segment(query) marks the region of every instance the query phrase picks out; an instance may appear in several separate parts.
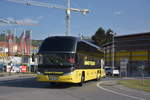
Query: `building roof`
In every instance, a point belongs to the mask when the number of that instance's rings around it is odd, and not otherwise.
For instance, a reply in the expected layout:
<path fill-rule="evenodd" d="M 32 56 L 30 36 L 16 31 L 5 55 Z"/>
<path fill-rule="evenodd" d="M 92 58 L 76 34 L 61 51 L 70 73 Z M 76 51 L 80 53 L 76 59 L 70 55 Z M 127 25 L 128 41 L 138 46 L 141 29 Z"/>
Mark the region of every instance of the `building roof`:
<path fill-rule="evenodd" d="M 7 47 L 8 49 L 8 42 L 0 41 L 0 47 Z M 14 46 L 18 44 L 15 43 L 10 43 Z"/>
<path fill-rule="evenodd" d="M 136 33 L 123 35 L 119 35 L 115 36 L 116 38 L 121 37 L 128 37 L 137 36 L 146 35 L 150 35 L 150 32 L 145 32 L 141 33 Z"/>
<path fill-rule="evenodd" d="M 136 37 L 141 38 L 145 38 L 143 39 L 148 38 L 150 37 L 150 32 L 144 32 L 142 33 L 136 33 L 123 35 L 119 35 L 115 36 L 115 42 L 119 39 L 120 42 L 120 38 L 121 39 L 127 38 L 125 39 L 130 38 L 138 38 Z M 101 47 L 105 47 L 113 45 L 112 44 L 112 42 L 110 42 L 105 44 Z M 148 36 L 148 37 L 147 38 L 147 36 Z M 123 41 L 124 40 L 122 40 L 122 41 Z"/>
<path fill-rule="evenodd" d="M 8 43 L 6 42 L 0 41 L 0 47 L 8 47 Z"/>

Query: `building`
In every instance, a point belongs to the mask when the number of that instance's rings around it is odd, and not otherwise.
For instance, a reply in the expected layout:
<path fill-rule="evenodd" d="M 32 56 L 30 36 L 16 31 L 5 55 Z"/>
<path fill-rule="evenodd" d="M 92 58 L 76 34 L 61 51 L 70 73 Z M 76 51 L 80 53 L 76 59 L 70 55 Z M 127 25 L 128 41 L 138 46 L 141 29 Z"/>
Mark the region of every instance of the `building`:
<path fill-rule="evenodd" d="M 7 59 L 8 55 L 8 43 L 6 42 L 0 42 L 0 59 L 1 59 L 4 60 L 2 59 Z M 1 61 L 2 60 L 0 60 L 0 61 Z"/>
<path fill-rule="evenodd" d="M 120 71 L 125 73 L 120 73 L 129 76 L 141 76 L 144 72 L 144 76 L 150 76 L 150 32 L 146 32 L 148 33 L 129 34 L 130 35 L 115 36 L 114 39 L 114 53 L 111 51 L 113 51 L 112 46 L 113 48 L 112 43 L 105 44 L 104 47 L 105 57 L 104 55 L 105 62 L 105 66 L 112 66 L 113 61 L 112 60 L 114 56 L 114 64 L 115 68 L 119 69 Z"/>

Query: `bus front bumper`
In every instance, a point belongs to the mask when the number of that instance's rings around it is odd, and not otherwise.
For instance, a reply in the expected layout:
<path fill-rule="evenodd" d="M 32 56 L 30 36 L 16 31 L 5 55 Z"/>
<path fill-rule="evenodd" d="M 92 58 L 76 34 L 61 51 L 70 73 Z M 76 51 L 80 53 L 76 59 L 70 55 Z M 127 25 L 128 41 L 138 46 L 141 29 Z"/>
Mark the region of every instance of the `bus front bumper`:
<path fill-rule="evenodd" d="M 37 81 L 42 82 L 57 82 L 70 83 L 79 83 L 79 80 L 76 80 L 73 76 L 69 75 L 62 76 L 54 75 L 37 75 Z"/>

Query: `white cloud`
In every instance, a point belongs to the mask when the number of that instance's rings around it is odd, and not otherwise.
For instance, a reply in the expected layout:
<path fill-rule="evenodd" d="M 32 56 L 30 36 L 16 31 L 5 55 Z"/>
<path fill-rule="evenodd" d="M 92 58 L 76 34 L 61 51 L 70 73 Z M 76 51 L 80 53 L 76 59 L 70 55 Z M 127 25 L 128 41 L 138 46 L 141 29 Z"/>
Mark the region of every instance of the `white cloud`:
<path fill-rule="evenodd" d="M 44 16 L 39 16 L 35 19 L 40 20 L 44 18 Z"/>
<path fill-rule="evenodd" d="M 119 11 L 114 11 L 113 14 L 116 15 L 122 15 L 123 12 Z"/>
<path fill-rule="evenodd" d="M 31 25 L 35 25 L 39 24 L 39 21 L 38 20 L 34 20 L 30 18 L 26 18 L 18 20 L 15 19 L 11 17 L 7 17 L 9 18 L 1 19 L 0 20 L 0 26 L 4 26 L 13 25 L 26 25 L 24 26 L 28 25 L 26 26 Z M 42 18 L 41 16 L 40 18 Z"/>
<path fill-rule="evenodd" d="M 35 25 L 33 24 L 38 24 L 40 22 L 38 20 L 34 20 L 29 18 L 24 18 L 26 19 L 17 20 L 15 21 L 19 24 L 31 25 L 29 24 L 33 25 L 31 24 Z"/>

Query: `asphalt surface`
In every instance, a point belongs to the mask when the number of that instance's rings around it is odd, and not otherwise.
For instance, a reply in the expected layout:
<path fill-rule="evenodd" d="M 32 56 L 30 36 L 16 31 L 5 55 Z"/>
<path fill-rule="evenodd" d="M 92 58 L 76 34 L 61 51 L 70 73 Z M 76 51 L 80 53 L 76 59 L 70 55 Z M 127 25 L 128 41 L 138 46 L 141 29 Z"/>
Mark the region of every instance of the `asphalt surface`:
<path fill-rule="evenodd" d="M 37 82 L 35 77 L 31 76 L 22 77 L 18 76 L 13 76 L 9 77 L 0 77 L 0 100 L 150 100 L 150 93 L 135 90 L 124 87 L 116 84 L 116 80 L 119 80 L 117 79 L 107 78 L 100 81 L 91 81 L 86 83 L 81 87 L 75 84 L 63 84 L 51 85 L 48 83 L 41 83 Z"/>

